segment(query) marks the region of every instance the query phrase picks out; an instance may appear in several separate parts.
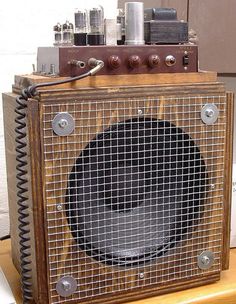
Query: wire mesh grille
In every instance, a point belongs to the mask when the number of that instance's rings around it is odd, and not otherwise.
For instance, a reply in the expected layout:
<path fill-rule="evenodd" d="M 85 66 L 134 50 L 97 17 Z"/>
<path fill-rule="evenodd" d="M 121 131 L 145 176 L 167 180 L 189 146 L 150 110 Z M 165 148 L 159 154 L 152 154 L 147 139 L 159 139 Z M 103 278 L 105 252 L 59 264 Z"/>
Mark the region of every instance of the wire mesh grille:
<path fill-rule="evenodd" d="M 225 143 L 225 116 L 226 96 L 208 96 L 204 96 L 112 99 L 96 100 L 47 104 L 43 104 L 43 140 L 45 176 L 45 192 L 48 239 L 48 260 L 51 303 L 65 303 L 71 300 L 85 300 L 93 297 L 135 290 L 141 287 L 157 286 L 220 271 L 222 243 L 223 182 Z M 57 136 L 52 129 L 52 120 L 59 112 L 67 112 L 72 115 L 75 121 L 75 130 L 68 136 Z M 61 277 L 70 275 L 77 280 L 77 291 L 68 298 L 61 298 L 56 291 L 56 284 Z M 219 110 L 219 116 L 216 123 L 208 126 L 201 121 L 201 108 L 208 103 L 214 103 Z M 209 270 L 201 270 L 197 265 L 197 256 L 207 249 L 214 253 L 214 264 Z"/>

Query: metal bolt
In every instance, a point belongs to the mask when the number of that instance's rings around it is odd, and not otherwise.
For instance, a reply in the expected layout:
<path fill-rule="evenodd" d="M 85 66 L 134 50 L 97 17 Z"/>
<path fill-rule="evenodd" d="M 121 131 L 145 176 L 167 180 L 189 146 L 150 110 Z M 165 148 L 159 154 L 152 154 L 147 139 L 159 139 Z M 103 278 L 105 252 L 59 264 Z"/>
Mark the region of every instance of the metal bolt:
<path fill-rule="evenodd" d="M 208 250 L 207 250 L 203 252 L 197 257 L 198 263 L 198 267 L 203 270 L 210 269 L 210 266 L 211 268 L 214 262 L 214 253 Z"/>
<path fill-rule="evenodd" d="M 140 273 L 139 276 L 140 279 L 143 279 L 144 277 L 144 273 Z"/>
<path fill-rule="evenodd" d="M 59 205 L 58 203 L 56 207 L 58 211 L 61 211 L 62 209 L 62 204 L 60 202 Z"/>
<path fill-rule="evenodd" d="M 58 123 L 59 127 L 63 128 L 63 129 L 68 126 L 68 121 L 67 120 L 62 118 Z"/>
<path fill-rule="evenodd" d="M 56 74 L 55 71 L 55 64 L 50 64 L 50 73 L 51 75 L 55 75 Z"/>
<path fill-rule="evenodd" d="M 206 256 L 202 256 L 201 260 L 204 265 L 208 265 L 210 262 L 210 258 L 209 257 L 205 255 Z"/>
<path fill-rule="evenodd" d="M 46 64 L 42 64 L 41 71 L 42 74 L 45 74 L 46 72 Z"/>
<path fill-rule="evenodd" d="M 211 184 L 210 186 L 213 191 L 215 188 L 215 184 Z"/>
<path fill-rule="evenodd" d="M 212 109 L 206 109 L 205 114 L 207 117 L 212 118 L 214 115 L 214 110 Z"/>
<path fill-rule="evenodd" d="M 71 289 L 71 285 L 68 281 L 64 281 L 60 284 L 62 284 L 62 287 L 65 291 L 69 291 Z"/>
<path fill-rule="evenodd" d="M 138 111 L 138 115 L 142 115 L 143 113 L 143 112 L 140 108 Z"/>

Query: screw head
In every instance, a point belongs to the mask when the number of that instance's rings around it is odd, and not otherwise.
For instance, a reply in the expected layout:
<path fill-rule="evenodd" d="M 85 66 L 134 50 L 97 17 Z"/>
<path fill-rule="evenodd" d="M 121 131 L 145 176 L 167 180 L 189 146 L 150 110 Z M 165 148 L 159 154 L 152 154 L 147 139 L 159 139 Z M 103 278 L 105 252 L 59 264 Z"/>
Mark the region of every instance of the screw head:
<path fill-rule="evenodd" d="M 69 291 L 71 289 L 71 285 L 68 281 L 64 281 L 60 284 L 62 284 L 62 287 L 65 291 Z"/>
<path fill-rule="evenodd" d="M 201 118 L 202 122 L 206 124 L 207 125 L 213 125 L 217 120 L 219 116 L 219 110 L 216 105 L 212 103 L 208 103 L 203 106 L 201 110 Z"/>
<path fill-rule="evenodd" d="M 140 273 L 139 276 L 140 279 L 143 279 L 144 277 L 144 273 Z"/>
<path fill-rule="evenodd" d="M 68 297 L 72 295 L 77 289 L 77 282 L 73 277 L 69 276 L 65 276 L 65 277 L 60 278 L 56 285 L 56 290 L 58 294 L 62 297 Z"/>
<path fill-rule="evenodd" d="M 201 260 L 204 265 L 208 265 L 210 262 L 210 258 L 207 256 L 205 255 L 201 257 Z"/>
<path fill-rule="evenodd" d="M 140 108 L 138 111 L 138 115 L 142 115 L 143 113 L 143 112 Z"/>
<path fill-rule="evenodd" d="M 62 209 L 62 204 L 60 203 L 58 203 L 56 207 L 58 211 L 61 211 Z"/>
<path fill-rule="evenodd" d="M 66 119 L 62 118 L 63 119 L 60 119 L 58 123 L 59 127 L 64 129 L 65 128 L 68 126 L 68 121 Z"/>
<path fill-rule="evenodd" d="M 205 114 L 207 117 L 212 118 L 214 115 L 214 113 L 213 109 L 206 109 Z"/>
<path fill-rule="evenodd" d="M 52 128 L 55 134 L 61 136 L 67 136 L 71 134 L 74 131 L 75 127 L 75 121 L 73 117 L 67 112 L 61 112 L 57 114 L 56 115 L 52 121 Z"/>
<path fill-rule="evenodd" d="M 214 263 L 214 253 L 208 250 L 203 252 L 197 257 L 198 261 L 198 267 L 203 270 L 206 270 L 211 268 Z"/>

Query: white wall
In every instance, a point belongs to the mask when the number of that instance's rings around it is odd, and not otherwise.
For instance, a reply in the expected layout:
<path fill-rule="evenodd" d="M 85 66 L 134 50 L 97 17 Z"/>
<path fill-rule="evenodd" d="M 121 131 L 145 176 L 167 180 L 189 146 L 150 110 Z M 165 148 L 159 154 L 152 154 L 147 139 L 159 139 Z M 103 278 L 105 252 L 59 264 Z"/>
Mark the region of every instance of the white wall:
<path fill-rule="evenodd" d="M 36 52 L 38 46 L 50 46 L 53 42 L 53 35 L 52 26 L 58 22 L 63 22 L 67 19 L 73 21 L 74 8 L 79 7 L 87 7 L 100 4 L 105 8 L 105 16 L 112 19 L 114 12 L 114 8 L 117 4 L 117 0 L 102 0 L 98 1 L 92 0 L 81 1 L 79 0 L 75 1 L 71 0 L 67 1 L 45 0 L 38 1 L 26 0 L 22 1 L 12 0 L 6 0 L 0 7 L 0 92 L 9 92 L 13 83 L 15 74 L 26 74 L 32 72 L 32 64 L 36 62 Z M 1 179 L 0 186 L 0 236 L 7 234 L 9 231 L 8 206 L 5 161 L 4 138 L 3 129 L 2 100 L 0 95 L 0 175 Z"/>

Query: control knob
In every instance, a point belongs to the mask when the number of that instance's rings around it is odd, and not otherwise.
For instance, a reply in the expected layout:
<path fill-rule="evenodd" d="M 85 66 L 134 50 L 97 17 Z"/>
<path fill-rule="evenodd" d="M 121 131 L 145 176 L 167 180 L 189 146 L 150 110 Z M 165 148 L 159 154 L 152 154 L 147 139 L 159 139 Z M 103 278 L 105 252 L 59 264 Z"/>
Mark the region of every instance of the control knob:
<path fill-rule="evenodd" d="M 159 65 L 160 61 L 160 59 L 158 55 L 150 55 L 148 58 L 148 65 L 152 68 L 153 68 Z"/>
<path fill-rule="evenodd" d="M 110 68 L 115 69 L 119 68 L 121 65 L 121 58 L 120 60 L 119 56 L 115 55 L 113 55 L 109 57 L 108 60 L 108 64 Z"/>
<path fill-rule="evenodd" d="M 128 60 L 129 64 L 130 67 L 133 68 L 138 68 L 141 64 L 141 60 L 139 56 L 137 55 L 133 55 L 131 56 L 130 56 Z"/>

